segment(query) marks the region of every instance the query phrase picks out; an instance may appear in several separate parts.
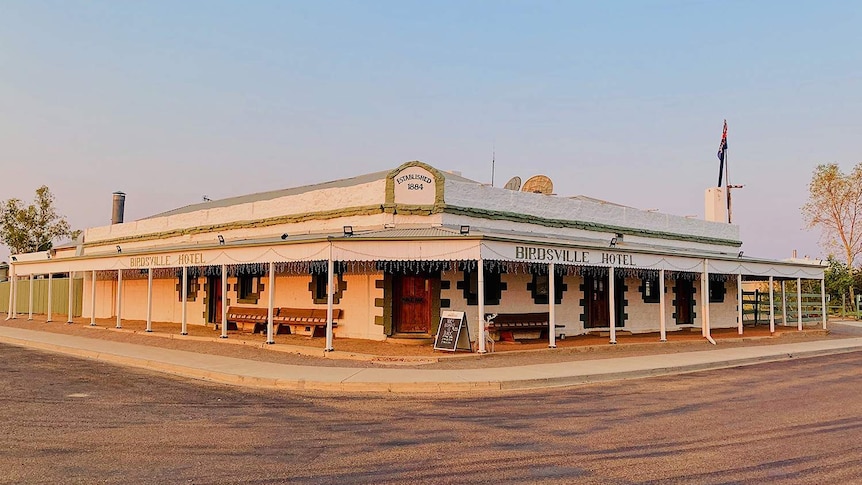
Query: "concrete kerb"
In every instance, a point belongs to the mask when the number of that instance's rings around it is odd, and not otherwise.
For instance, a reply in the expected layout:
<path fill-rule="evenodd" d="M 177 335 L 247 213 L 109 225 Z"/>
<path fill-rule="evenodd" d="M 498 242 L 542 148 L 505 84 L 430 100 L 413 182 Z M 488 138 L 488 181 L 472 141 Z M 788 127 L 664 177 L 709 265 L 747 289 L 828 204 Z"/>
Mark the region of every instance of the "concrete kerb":
<path fill-rule="evenodd" d="M 511 368 L 448 370 L 382 369 L 298 366 L 266 363 L 173 350 L 151 348 L 134 344 L 123 344 L 114 352 L 82 348 L 87 343 L 72 339 L 78 346 L 0 335 L 0 342 L 94 360 L 166 373 L 173 375 L 226 384 L 269 389 L 347 392 L 381 392 L 414 393 L 522 390 L 564 386 L 692 372 L 851 352 L 862 351 L 862 339 L 848 339 L 841 342 L 833 341 L 810 350 L 805 349 L 806 344 L 789 344 L 778 346 L 769 354 L 709 361 L 709 352 L 696 352 L 689 355 L 653 356 L 651 365 L 632 368 L 633 362 L 644 357 L 631 357 L 582 362 L 580 366 L 569 364 L 542 364 Z M 154 353 L 162 359 L 132 355 L 137 353 Z M 689 364 L 678 363 L 682 359 L 692 360 Z M 614 371 L 612 367 L 622 367 L 628 370 Z M 83 337 L 75 337 L 84 341 L 93 340 Z"/>
<path fill-rule="evenodd" d="M 644 369 L 639 370 L 563 377 L 502 382 L 501 390 L 522 390 L 559 387 L 564 387 L 594 383 L 692 373 L 705 371 L 748 366 L 765 363 L 775 362 L 862 351 L 862 346 L 849 348 L 831 349 L 798 352 L 794 354 L 784 354 L 763 356 L 714 362 Z"/>

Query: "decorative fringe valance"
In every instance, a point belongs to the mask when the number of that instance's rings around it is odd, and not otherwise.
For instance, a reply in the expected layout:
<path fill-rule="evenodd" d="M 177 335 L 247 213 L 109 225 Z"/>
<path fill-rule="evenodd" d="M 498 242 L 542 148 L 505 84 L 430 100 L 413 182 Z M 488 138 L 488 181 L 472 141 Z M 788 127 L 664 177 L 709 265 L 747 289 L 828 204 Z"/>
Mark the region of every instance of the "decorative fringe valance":
<path fill-rule="evenodd" d="M 406 261 L 398 260 L 387 260 L 383 261 L 334 261 L 335 274 L 368 274 L 372 273 L 411 274 L 462 271 L 475 272 L 479 263 L 475 260 Z M 485 272 L 507 274 L 533 274 L 546 275 L 549 268 L 548 264 L 499 260 L 483 260 Z M 277 262 L 273 265 L 276 275 L 318 275 L 327 273 L 328 261 L 324 260 L 307 261 Z M 609 268 L 604 266 L 587 266 L 555 264 L 555 274 L 559 276 L 579 276 L 606 277 L 609 273 Z M 269 263 L 226 264 L 227 276 L 231 277 L 244 276 L 263 276 L 268 274 Z M 658 278 L 659 270 L 655 269 L 615 267 L 615 274 L 631 278 L 648 279 Z M 188 278 L 221 276 L 221 265 L 188 266 Z M 183 269 L 177 267 L 169 268 L 153 268 L 154 279 L 181 278 Z M 697 272 L 666 270 L 665 275 L 666 279 L 683 279 L 692 281 L 699 280 L 701 273 Z M 147 279 L 148 269 L 123 269 L 123 279 Z M 100 270 L 95 272 L 97 280 L 117 280 L 117 270 Z M 709 273 L 709 281 L 721 281 L 736 280 L 737 274 Z M 744 276 L 744 280 L 751 280 L 751 276 Z"/>

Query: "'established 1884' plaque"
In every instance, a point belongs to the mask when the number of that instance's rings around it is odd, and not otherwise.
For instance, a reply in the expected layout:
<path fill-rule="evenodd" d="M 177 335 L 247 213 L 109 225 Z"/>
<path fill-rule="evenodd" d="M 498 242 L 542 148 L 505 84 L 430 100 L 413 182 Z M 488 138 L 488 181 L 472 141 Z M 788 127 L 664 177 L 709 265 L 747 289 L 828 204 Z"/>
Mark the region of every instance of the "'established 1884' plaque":
<path fill-rule="evenodd" d="M 465 313 L 453 311 L 442 312 L 440 321 L 434 343 L 434 349 L 437 350 L 455 351 L 459 349 L 463 350 L 472 351 Z"/>

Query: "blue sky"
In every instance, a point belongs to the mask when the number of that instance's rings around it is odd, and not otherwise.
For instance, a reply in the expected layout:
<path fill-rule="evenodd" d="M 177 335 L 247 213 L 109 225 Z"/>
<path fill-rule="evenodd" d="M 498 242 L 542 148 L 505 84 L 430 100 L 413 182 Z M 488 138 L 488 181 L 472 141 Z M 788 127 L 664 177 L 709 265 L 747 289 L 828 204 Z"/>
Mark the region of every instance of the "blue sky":
<path fill-rule="evenodd" d="M 57 207 L 76 229 L 109 224 L 112 191 L 127 192 L 126 218 L 136 219 L 202 200 L 314 183 L 386 169 L 416 159 L 490 183 L 492 150 L 496 152 L 496 185 L 513 176 L 549 175 L 559 195 L 583 194 L 645 209 L 703 217 L 703 190 L 717 183 L 717 151 L 723 119 L 728 119 L 730 180 L 746 187 L 734 192 L 734 222 L 739 223 L 746 255 L 785 258 L 796 248 L 800 255 L 821 256 L 817 231 L 804 231 L 800 213 L 812 171 L 818 163 L 838 162 L 846 171 L 862 159 L 856 144 L 862 129 L 861 4 L 857 2 L 683 1 L 390 1 L 226 2 L 0 1 L 0 200 L 16 197 L 30 202 L 38 185 L 47 184 L 57 196 Z"/>

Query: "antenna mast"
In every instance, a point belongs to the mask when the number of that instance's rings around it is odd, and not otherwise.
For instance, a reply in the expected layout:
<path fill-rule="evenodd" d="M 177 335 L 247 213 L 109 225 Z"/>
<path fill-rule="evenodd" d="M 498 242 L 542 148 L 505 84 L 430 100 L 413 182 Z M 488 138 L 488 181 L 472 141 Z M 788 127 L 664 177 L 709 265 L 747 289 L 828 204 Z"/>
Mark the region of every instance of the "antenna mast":
<path fill-rule="evenodd" d="M 492 166 L 491 183 L 492 188 L 494 185 L 495 165 L 495 145 L 493 145 L 492 148 Z"/>

